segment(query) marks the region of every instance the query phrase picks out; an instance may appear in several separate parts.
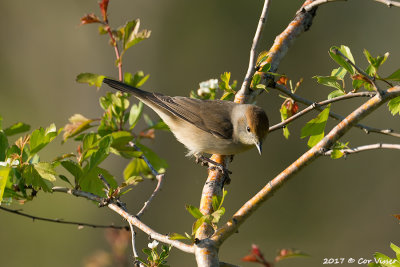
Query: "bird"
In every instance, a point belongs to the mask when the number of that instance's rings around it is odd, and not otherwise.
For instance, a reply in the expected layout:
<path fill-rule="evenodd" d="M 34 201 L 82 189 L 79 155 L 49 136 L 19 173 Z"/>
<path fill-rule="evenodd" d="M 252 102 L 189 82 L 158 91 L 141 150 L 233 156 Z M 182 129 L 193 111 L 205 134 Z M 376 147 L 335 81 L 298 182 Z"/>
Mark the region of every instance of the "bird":
<path fill-rule="evenodd" d="M 200 157 L 204 160 L 203 154 L 235 155 L 250 149 L 255 146 L 261 156 L 263 142 L 268 133 L 269 125 L 269 121 L 266 113 L 262 108 L 252 104 L 241 104 L 229 101 L 221 100 L 203 100 L 180 96 L 173 97 L 157 93 L 148 92 L 112 79 L 104 78 L 102 82 L 113 88 L 131 94 L 157 113 L 168 126 L 178 141 L 184 145 L 188 150 L 188 156 Z M 208 162 L 212 163 L 208 158 Z"/>

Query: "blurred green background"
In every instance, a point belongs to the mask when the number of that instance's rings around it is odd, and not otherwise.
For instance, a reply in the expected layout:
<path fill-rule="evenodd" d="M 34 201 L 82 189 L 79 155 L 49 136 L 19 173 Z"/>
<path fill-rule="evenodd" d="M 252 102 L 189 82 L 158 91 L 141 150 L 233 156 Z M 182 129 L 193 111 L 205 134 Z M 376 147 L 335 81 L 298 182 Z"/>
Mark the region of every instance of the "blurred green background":
<path fill-rule="evenodd" d="M 293 259 L 283 262 L 278 266 L 321 266 L 324 258 L 371 258 L 374 252 L 379 251 L 394 257 L 389 247 L 390 241 L 400 245 L 398 221 L 391 215 L 399 212 L 399 151 L 374 151 L 350 156 L 345 160 L 319 159 L 299 173 L 256 212 L 220 249 L 220 260 L 244 266 L 256 266 L 250 263 L 242 263 L 239 259 L 249 252 L 252 243 L 258 244 L 268 259 L 272 259 L 279 248 L 296 248 L 310 254 L 310 258 Z M 2 82 L 0 93 L 0 113 L 5 127 L 17 121 L 27 122 L 33 129 L 53 123 L 62 128 L 72 114 L 79 113 L 89 118 L 99 117 L 101 112 L 97 99 L 109 88 L 96 89 L 75 82 L 76 75 L 82 72 L 92 72 L 117 77 L 117 71 L 114 65 L 114 51 L 108 44 L 106 37 L 98 35 L 96 26 L 79 26 L 79 19 L 86 13 L 94 12 L 100 16 L 97 1 L 35 1 L 16 0 L 0 2 L 2 33 L 0 48 L 0 75 Z M 177 0 L 163 1 L 111 0 L 109 6 L 110 21 L 113 26 L 123 25 L 128 19 L 141 18 L 142 27 L 152 31 L 151 38 L 130 49 L 125 58 L 124 69 L 132 73 L 141 70 L 152 75 L 143 88 L 171 95 L 188 95 L 189 91 L 198 88 L 198 84 L 229 70 L 240 85 L 247 69 L 249 50 L 261 10 L 263 1 L 189 1 Z M 382 74 L 387 75 L 400 67 L 399 33 L 400 9 L 386 7 L 371 0 L 354 0 L 328 4 L 320 7 L 311 29 L 297 40 L 280 65 L 279 72 L 287 74 L 294 81 L 305 78 L 299 94 L 314 100 L 323 100 L 330 91 L 310 78 L 315 75 L 328 75 L 335 65 L 327 53 L 330 46 L 344 44 L 350 47 L 357 62 L 364 68 L 367 64 L 361 52 L 366 48 L 375 56 L 389 51 L 391 55 L 382 68 Z M 102 230 L 86 228 L 79 230 L 75 227 L 35 221 L 0 211 L 0 265 L 8 267 L 27 266 L 82 266 L 84 259 L 98 249 L 109 249 Z M 146 143 L 169 162 L 164 189 L 143 218 L 148 225 L 162 233 L 191 231 L 192 217 L 184 208 L 185 204 L 198 205 L 206 171 L 185 156 L 185 150 L 169 132 L 158 132 L 156 140 Z M 227 213 L 223 220 L 228 218 L 250 197 L 307 149 L 306 140 L 299 140 L 301 126 L 317 114 L 313 113 L 292 125 L 290 140 L 285 140 L 279 131 L 272 133 L 265 142 L 264 153 L 261 157 L 253 150 L 237 156 L 230 168 L 233 172 L 225 204 Z M 24 205 L 13 204 L 12 208 L 21 208 L 26 212 L 40 216 L 105 224 L 124 224 L 120 217 L 107 208 L 98 208 L 91 202 L 62 194 L 48 194 L 40 192 L 36 200 Z M 268 50 L 276 36 L 286 27 L 303 1 L 272 1 L 260 48 Z M 123 198 L 132 213 L 137 212 L 154 188 L 155 182 L 145 181 Z M 367 135 L 355 128 L 343 140 L 354 146 L 379 142 L 395 143 L 399 140 L 374 134 Z M 398 116 L 394 119 L 385 106 L 366 119 L 365 123 L 375 127 L 400 129 Z M 279 109 L 282 99 L 273 91 L 258 98 L 258 104 L 266 110 L 273 124 L 280 120 Z M 59 154 L 75 151 L 76 144 L 72 141 L 62 145 L 60 136 L 41 156 L 43 160 L 50 160 Z M 169 259 L 170 266 L 195 266 L 194 257 L 174 249 Z M 102 165 L 120 178 L 126 161 L 114 157 Z M 332 106 L 332 110 L 344 115 L 364 100 L 356 99 Z M 148 237 L 139 231 L 137 244 L 139 248 L 147 247 Z M 147 108 L 147 112 L 155 119 L 155 114 Z"/>

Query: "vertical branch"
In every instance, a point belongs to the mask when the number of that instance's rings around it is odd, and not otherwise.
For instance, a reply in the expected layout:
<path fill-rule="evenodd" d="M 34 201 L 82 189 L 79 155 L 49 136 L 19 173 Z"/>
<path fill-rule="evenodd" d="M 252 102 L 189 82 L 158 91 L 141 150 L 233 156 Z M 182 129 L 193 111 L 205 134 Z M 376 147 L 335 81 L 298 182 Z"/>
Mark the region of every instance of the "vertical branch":
<path fill-rule="evenodd" d="M 266 0 L 263 7 L 255 35 L 254 36 L 253 41 L 250 52 L 250 56 L 248 68 L 246 75 L 239 91 L 235 97 L 235 102 L 240 103 L 245 103 L 245 98 L 249 93 L 250 83 L 255 72 L 256 58 L 257 54 L 257 49 L 263 28 L 267 19 L 268 12 L 267 12 L 269 7 L 270 1 Z"/>
<path fill-rule="evenodd" d="M 203 223 L 195 234 L 198 241 L 195 247 L 195 253 L 198 266 L 219 266 L 218 251 L 218 247 L 208 238 L 214 233 L 214 229 L 209 224 Z M 265 0 L 263 8 L 256 32 L 252 44 L 250 54 L 249 67 L 247 73 L 240 91 L 235 95 L 235 103 L 245 103 L 248 94 L 249 94 L 248 85 L 251 80 L 255 70 L 255 65 L 256 51 L 263 27 L 266 21 L 269 3 L 269 0 Z M 221 195 L 224 182 L 224 177 L 216 170 L 210 170 L 208 176 L 207 180 L 203 188 L 200 204 L 200 210 L 204 215 L 213 213 L 212 202 L 212 197 L 215 195 Z M 214 155 L 210 158 L 215 162 L 226 165 L 227 161 L 227 157 L 223 155 Z"/>
<path fill-rule="evenodd" d="M 105 29 L 109 35 L 111 42 L 111 43 L 114 48 L 116 57 L 118 64 L 117 64 L 119 75 L 119 81 L 123 81 L 122 65 L 122 61 L 118 47 L 117 43 L 114 37 L 110 27 L 107 22 Z"/>

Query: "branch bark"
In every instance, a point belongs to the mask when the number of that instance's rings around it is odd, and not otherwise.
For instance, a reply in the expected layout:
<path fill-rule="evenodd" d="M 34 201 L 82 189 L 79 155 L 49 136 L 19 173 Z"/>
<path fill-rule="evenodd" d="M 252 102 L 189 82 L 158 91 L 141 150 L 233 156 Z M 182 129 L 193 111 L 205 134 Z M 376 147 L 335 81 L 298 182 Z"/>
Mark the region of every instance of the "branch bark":
<path fill-rule="evenodd" d="M 340 150 L 344 155 L 357 153 L 371 150 L 382 149 L 389 149 L 400 150 L 400 144 L 394 144 L 376 143 L 378 144 L 373 144 L 356 147 L 355 148 L 343 149 Z M 333 150 L 329 150 L 323 153 L 325 156 L 329 156 L 332 154 Z"/>
<path fill-rule="evenodd" d="M 169 244 L 185 252 L 190 253 L 194 253 L 194 246 L 186 244 L 180 241 L 176 240 L 170 240 L 168 235 L 163 235 L 155 231 L 145 224 L 135 216 L 131 215 L 118 205 L 113 203 L 109 203 L 107 207 L 119 214 L 131 224 L 142 231 L 147 234 L 153 239 L 157 240 L 166 244 Z M 82 197 L 99 203 L 103 203 L 105 201 L 102 197 L 95 195 L 91 193 L 85 192 L 79 190 L 62 187 L 52 187 L 53 192 L 60 192 L 65 193 L 79 197 Z"/>
<path fill-rule="evenodd" d="M 396 133 L 391 129 L 380 129 L 368 126 L 363 124 L 358 123 L 354 126 L 362 130 L 367 134 L 372 133 L 377 133 L 386 135 L 400 138 L 400 133 Z M 313 105 L 314 102 L 291 92 L 291 91 L 284 86 L 280 84 L 276 84 L 270 87 L 276 89 L 285 94 L 289 96 L 296 101 L 303 104 L 308 105 Z M 337 114 L 333 112 L 329 112 L 329 116 L 339 121 L 342 121 L 345 117 L 341 115 Z M 321 107 L 318 106 L 314 109 L 321 111 L 323 111 Z"/>

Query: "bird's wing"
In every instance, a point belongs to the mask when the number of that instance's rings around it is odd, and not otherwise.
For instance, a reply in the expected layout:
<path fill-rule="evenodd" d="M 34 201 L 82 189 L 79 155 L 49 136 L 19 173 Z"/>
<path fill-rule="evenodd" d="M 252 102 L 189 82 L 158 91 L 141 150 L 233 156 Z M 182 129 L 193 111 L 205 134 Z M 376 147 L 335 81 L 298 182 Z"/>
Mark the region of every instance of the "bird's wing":
<path fill-rule="evenodd" d="M 147 97 L 148 100 L 178 117 L 188 122 L 205 131 L 210 133 L 219 138 L 226 139 L 232 139 L 233 130 L 233 126 L 230 119 L 230 113 L 234 103 L 226 101 L 211 100 L 213 101 L 195 99 L 184 97 L 171 97 L 160 94 L 153 93 L 153 97 Z M 230 103 L 227 106 L 226 103 Z"/>

